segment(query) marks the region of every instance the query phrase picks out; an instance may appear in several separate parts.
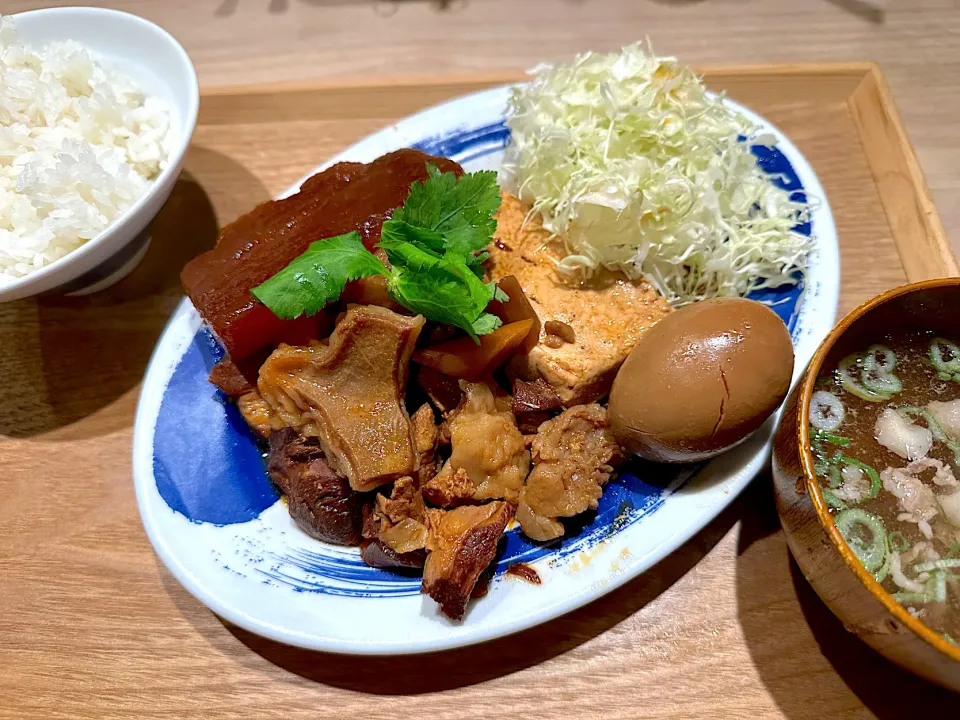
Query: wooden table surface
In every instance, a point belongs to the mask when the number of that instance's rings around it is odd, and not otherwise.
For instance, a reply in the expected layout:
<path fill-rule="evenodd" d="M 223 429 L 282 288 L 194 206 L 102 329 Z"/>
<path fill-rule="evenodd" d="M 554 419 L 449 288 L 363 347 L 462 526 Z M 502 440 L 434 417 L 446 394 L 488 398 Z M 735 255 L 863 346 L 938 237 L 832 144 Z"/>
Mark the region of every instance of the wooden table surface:
<path fill-rule="evenodd" d="M 185 258 L 166 258 L 151 287 L 83 303 L 19 303 L 4 314 L 0 343 L 0 445 L 10 438 L 0 461 L 0 629 L 0 718 L 111 717 L 486 717 L 507 713 L 524 717 L 951 717 L 960 700 L 894 668 L 845 632 L 808 586 L 789 558 L 765 477 L 668 560 L 609 596 L 560 620 L 486 646 L 419 658 L 353 659 L 291 650 L 224 625 L 185 592 L 154 558 L 139 523 L 129 476 L 129 436 L 139 379 L 154 341 L 177 299 L 175 270 Z M 529 0 L 376 3 L 344 0 L 119 0 L 107 4 L 157 20 L 180 38 L 195 59 L 203 86 L 313 77 L 415 74 L 521 67 L 585 47 L 608 48 L 648 33 L 660 49 L 697 63 L 847 59 L 877 59 L 886 73 L 947 229 L 955 243 L 960 232 L 960 206 L 950 202 L 960 183 L 960 141 L 951 130 L 960 105 L 960 11 L 955 0 L 903 2 L 883 15 L 866 2 Z M 80 482 L 64 470 L 75 464 L 120 479 L 116 484 Z M 256 196 L 213 200 L 241 208 L 278 188 L 256 186 Z M 40 3 L 4 0 L 3 13 L 31 9 Z M 45 327 L 59 343 L 43 342 Z M 176 202 L 200 202 L 185 192 Z M 17 354 L 2 350 L 17 339 Z"/>

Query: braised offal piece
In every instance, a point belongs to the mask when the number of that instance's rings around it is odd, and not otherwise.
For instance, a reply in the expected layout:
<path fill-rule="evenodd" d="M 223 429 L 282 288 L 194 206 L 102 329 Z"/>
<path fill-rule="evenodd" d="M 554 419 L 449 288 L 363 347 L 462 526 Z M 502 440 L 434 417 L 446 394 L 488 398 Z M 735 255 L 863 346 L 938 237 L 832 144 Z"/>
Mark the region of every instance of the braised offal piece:
<path fill-rule="evenodd" d="M 483 505 L 461 507 L 451 510 L 428 510 L 430 530 L 427 541 L 428 556 L 424 569 L 422 592 L 438 602 L 443 612 L 452 619 L 461 619 L 479 577 L 495 557 L 498 542 L 512 515 L 512 509 L 508 503 L 497 501 Z"/>
<path fill-rule="evenodd" d="M 425 548 L 427 533 L 427 510 L 415 480 L 408 476 L 396 481 L 389 496 L 382 494 L 377 494 L 364 522 L 364 535 L 379 540 L 394 552 L 403 555 Z"/>
<path fill-rule="evenodd" d="M 513 384 L 514 394 L 512 404 L 512 409 L 515 414 L 560 410 L 563 406 L 562 401 L 554 388 L 542 379 L 531 382 L 516 379 Z"/>
<path fill-rule="evenodd" d="M 422 549 L 407 553 L 397 553 L 379 539 L 364 539 L 361 543 L 361 558 L 366 565 L 376 568 L 400 570 L 422 569 L 426 560 L 426 552 Z"/>
<path fill-rule="evenodd" d="M 437 504 L 460 504 L 469 500 L 502 499 L 515 503 L 530 467 L 530 457 L 509 406 L 509 396 L 497 399 L 487 384 L 462 382 L 461 387 L 466 395 L 449 422 L 452 450 L 451 456 L 438 475 L 425 485 L 424 493 L 435 501 L 447 497 L 452 499 Z M 471 498 L 465 497 L 471 485 Z"/>
<path fill-rule="evenodd" d="M 360 495 L 351 488 L 346 480 L 335 473 L 326 462 L 317 438 L 303 438 L 291 427 L 271 433 L 268 472 L 272 480 L 287 497 L 289 512 L 296 524 L 311 537 L 338 545 L 357 545 L 361 540 L 362 504 Z"/>
<path fill-rule="evenodd" d="M 366 491 L 415 472 L 419 464 L 410 422 L 404 404 L 409 359 L 424 321 L 421 316 L 407 317 L 377 306 L 350 307 L 326 344 L 315 343 L 305 347 L 280 346 L 265 362 L 260 371 L 259 388 L 265 400 L 285 423 L 306 435 L 317 436 L 330 465 L 348 480 L 355 490 Z"/>
<path fill-rule="evenodd" d="M 254 388 L 236 399 L 237 408 L 252 431 L 261 439 L 267 439 L 273 431 L 283 428 L 285 424 L 281 418 L 276 414 L 268 403 L 263 398 L 258 390 Z"/>
<path fill-rule="evenodd" d="M 216 247 L 193 259 L 182 271 L 181 280 L 191 301 L 234 360 L 242 358 L 263 347 L 285 341 L 284 332 L 293 321 L 282 320 L 251 297 L 250 290 L 270 278 L 303 253 L 312 242 L 358 230 L 369 250 L 379 241 L 382 223 L 407 199 L 411 183 L 428 179 L 427 163 L 432 163 L 442 172 L 463 173 L 457 163 L 410 149 L 404 149 L 383 156 L 371 163 L 339 163 L 305 181 L 298 192 L 285 199 L 263 203 L 222 230 Z"/>
<path fill-rule="evenodd" d="M 560 537 L 565 531 L 558 518 L 575 516 L 589 509 L 596 509 L 604 486 L 624 457 L 610 429 L 606 411 L 601 405 L 592 404 L 577 406 L 566 410 L 559 416 L 542 424 L 533 443 L 534 466 L 520 495 L 517 517 L 524 533 L 534 540 L 545 541 Z"/>

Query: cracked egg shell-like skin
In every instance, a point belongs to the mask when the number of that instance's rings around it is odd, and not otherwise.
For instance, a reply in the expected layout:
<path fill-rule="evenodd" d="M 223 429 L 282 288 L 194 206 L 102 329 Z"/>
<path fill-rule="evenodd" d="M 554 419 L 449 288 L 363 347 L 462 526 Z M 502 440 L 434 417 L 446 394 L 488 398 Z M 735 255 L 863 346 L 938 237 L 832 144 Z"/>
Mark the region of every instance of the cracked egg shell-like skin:
<path fill-rule="evenodd" d="M 650 461 L 671 463 L 692 462 L 708 459 L 738 444 L 758 428 L 781 403 L 789 389 L 794 360 L 792 341 L 783 321 L 764 304 L 741 298 L 717 298 L 694 303 L 666 316 L 643 335 L 618 372 L 610 393 L 609 416 L 613 430 L 624 449 Z"/>

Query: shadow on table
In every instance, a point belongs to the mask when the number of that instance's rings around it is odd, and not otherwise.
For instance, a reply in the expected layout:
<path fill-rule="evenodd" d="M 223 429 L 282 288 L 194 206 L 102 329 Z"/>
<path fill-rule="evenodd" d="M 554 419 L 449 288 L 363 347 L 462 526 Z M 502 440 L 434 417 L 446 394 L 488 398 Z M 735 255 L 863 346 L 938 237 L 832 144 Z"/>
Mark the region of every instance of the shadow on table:
<path fill-rule="evenodd" d="M 772 492 L 772 482 L 768 476 L 759 478 L 743 516 L 738 545 L 737 582 L 739 618 L 756 671 L 785 716 L 793 719 L 823 717 L 826 707 L 837 717 L 841 707 L 851 714 L 866 705 L 878 718 L 933 717 L 957 703 L 957 696 L 928 683 L 890 663 L 847 630 L 816 595 L 789 554 L 776 512 Z"/>
<path fill-rule="evenodd" d="M 549 660 L 579 646 L 615 626 L 654 600 L 681 578 L 711 550 L 736 522 L 738 512 L 734 506 L 726 511 L 669 557 L 626 585 L 586 606 L 553 621 L 507 637 L 466 648 L 414 656 L 372 657 L 342 656 L 293 648 L 260 637 L 223 621 L 223 625 L 248 648 L 275 665 L 300 677 L 340 688 L 380 695 L 406 695 L 438 692 L 476 684 L 513 673 Z M 197 618 L 195 601 L 178 588 L 172 587 L 172 580 L 166 587 L 183 614 L 216 647 L 224 648 L 222 634 L 203 618 Z M 251 665 L 260 662 L 260 658 L 240 656 L 239 661 Z"/>
<path fill-rule="evenodd" d="M 192 148 L 187 167 L 166 203 L 150 227 L 151 243 L 143 262 L 125 279 L 102 292 L 83 297 L 47 296 L 0 305 L 0 363 L 5 375 L 0 387 L 0 437 L 38 438 L 57 430 L 50 440 L 75 439 L 112 432 L 132 423 L 128 413 L 114 413 L 94 425 L 77 423 L 107 407 L 140 383 L 157 339 L 182 294 L 178 275 L 187 261 L 215 244 L 219 225 L 213 205 L 204 188 L 207 178 L 228 177 L 234 185 L 237 177 L 245 177 L 251 193 L 262 200 L 268 192 L 256 178 L 229 157 L 201 148 Z M 191 172 L 196 166 L 199 177 Z"/>

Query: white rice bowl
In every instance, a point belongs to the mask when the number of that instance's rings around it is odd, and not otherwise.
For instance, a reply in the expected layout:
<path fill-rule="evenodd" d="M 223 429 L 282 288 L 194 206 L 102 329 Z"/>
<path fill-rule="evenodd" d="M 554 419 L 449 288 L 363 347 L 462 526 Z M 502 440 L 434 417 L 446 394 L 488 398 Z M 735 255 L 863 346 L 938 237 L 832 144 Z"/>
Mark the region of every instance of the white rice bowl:
<path fill-rule="evenodd" d="M 170 111 L 160 99 L 146 96 L 133 80 L 111 68 L 95 54 L 74 42 L 52 43 L 40 49 L 23 45 L 11 20 L 0 16 L 0 288 L 60 258 L 97 236 L 148 190 L 153 179 L 167 167 L 173 140 Z"/>

